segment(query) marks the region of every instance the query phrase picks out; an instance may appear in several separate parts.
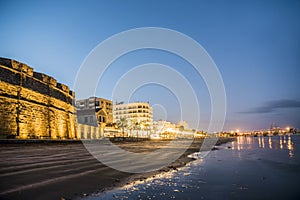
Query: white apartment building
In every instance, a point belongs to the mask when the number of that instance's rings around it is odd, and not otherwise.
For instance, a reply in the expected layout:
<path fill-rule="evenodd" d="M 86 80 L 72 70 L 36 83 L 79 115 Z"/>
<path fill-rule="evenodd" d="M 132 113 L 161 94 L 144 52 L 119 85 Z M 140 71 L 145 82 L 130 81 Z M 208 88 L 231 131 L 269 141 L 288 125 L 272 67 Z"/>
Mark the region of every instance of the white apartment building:
<path fill-rule="evenodd" d="M 114 122 L 116 122 L 122 118 L 133 121 L 144 122 L 152 123 L 153 121 L 153 115 L 152 108 L 149 104 L 148 102 L 135 102 L 131 103 L 126 103 L 128 104 L 121 103 L 117 103 L 113 105 L 113 116 Z"/>

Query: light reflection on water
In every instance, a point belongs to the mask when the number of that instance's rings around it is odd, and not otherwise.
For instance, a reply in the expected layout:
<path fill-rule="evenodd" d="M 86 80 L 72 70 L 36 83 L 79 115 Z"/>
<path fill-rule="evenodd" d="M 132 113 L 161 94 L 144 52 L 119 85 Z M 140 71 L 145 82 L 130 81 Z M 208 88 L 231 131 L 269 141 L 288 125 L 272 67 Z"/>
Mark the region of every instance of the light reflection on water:
<path fill-rule="evenodd" d="M 274 190 L 271 188 L 281 187 L 284 191 L 289 191 L 288 195 L 292 196 L 298 192 L 294 188 L 297 184 L 292 182 L 296 179 L 298 183 L 300 165 L 299 156 L 299 152 L 300 136 L 288 135 L 278 135 L 280 136 L 237 137 L 236 141 L 222 145 L 219 151 L 212 151 L 207 158 L 196 160 L 179 169 L 163 173 L 145 180 L 139 180 L 117 189 L 103 194 L 98 194 L 84 198 L 90 200 L 121 199 L 187 199 L 208 199 L 231 199 L 235 197 L 241 197 L 239 199 L 251 199 L 259 197 L 260 194 L 262 200 L 271 197 L 277 198 L 281 194 L 280 190 Z"/>
<path fill-rule="evenodd" d="M 231 142 L 232 150 L 238 150 L 238 151 L 246 149 L 263 148 L 273 149 L 289 150 L 288 154 L 290 158 L 294 156 L 294 143 L 291 135 L 280 135 L 278 136 L 269 136 L 249 137 L 241 136 L 237 138 L 236 142 Z"/>

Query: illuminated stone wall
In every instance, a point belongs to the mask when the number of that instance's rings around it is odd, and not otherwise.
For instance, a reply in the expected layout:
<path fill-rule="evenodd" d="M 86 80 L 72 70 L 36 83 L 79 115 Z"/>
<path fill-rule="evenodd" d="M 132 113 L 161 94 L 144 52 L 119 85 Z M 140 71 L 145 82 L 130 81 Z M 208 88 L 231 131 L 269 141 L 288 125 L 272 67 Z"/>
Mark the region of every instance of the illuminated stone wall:
<path fill-rule="evenodd" d="M 67 86 L 57 82 L 54 78 L 41 73 L 36 72 L 30 67 L 25 64 L 10 59 L 0 58 L 0 138 L 71 138 L 69 139 L 77 138 L 76 130 L 75 109 L 73 105 L 75 94 Z"/>
<path fill-rule="evenodd" d="M 85 124 L 82 124 L 78 123 L 77 126 L 77 138 L 84 139 L 100 139 L 104 137 L 104 125 L 102 124 L 98 126 L 93 126 Z"/>

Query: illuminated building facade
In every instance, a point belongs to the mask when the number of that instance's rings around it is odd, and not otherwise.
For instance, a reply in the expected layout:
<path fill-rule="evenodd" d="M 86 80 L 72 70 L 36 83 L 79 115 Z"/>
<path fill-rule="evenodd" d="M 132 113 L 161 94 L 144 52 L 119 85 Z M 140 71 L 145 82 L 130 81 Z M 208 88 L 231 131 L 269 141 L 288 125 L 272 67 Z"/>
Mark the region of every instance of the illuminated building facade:
<path fill-rule="evenodd" d="M 131 103 L 127 103 L 127 104 L 122 103 L 118 103 L 114 104 L 114 109 L 113 114 L 114 122 L 116 122 L 121 119 L 124 118 L 131 121 L 144 122 L 152 123 L 153 121 L 153 115 L 152 108 L 149 104 L 148 102 L 135 102 Z"/>

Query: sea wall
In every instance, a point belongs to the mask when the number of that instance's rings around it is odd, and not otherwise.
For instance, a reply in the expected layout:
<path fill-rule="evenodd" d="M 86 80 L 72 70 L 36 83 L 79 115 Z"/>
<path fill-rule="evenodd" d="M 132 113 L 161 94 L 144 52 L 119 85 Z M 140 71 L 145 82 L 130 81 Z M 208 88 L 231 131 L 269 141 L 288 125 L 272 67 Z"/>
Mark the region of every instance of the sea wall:
<path fill-rule="evenodd" d="M 82 139 L 100 139 L 104 137 L 104 127 L 102 126 L 93 126 L 85 124 L 82 124 L 78 123 L 77 126 L 77 138 Z"/>
<path fill-rule="evenodd" d="M 59 83 L 52 77 L 35 71 L 30 67 L 25 64 L 10 59 L 0 58 L 0 138 L 43 138 L 72 139 L 77 138 L 75 111 L 74 103 L 75 93 L 69 89 L 69 87 L 63 84 Z"/>

